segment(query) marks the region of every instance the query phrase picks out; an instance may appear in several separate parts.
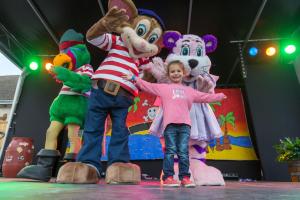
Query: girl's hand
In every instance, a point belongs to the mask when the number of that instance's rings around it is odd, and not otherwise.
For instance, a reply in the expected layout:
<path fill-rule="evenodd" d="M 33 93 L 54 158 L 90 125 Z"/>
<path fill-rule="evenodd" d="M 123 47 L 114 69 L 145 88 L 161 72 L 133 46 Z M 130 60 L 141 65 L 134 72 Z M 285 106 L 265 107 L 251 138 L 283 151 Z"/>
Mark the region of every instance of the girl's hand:
<path fill-rule="evenodd" d="M 124 79 L 128 81 L 136 80 L 135 79 L 135 77 L 133 73 L 131 72 L 127 73 L 129 74 L 125 74 L 121 77 Z"/>
<path fill-rule="evenodd" d="M 217 101 L 221 101 L 227 99 L 227 96 L 223 93 L 218 93 L 214 94 L 217 95 L 217 99 L 216 97 Z"/>
<path fill-rule="evenodd" d="M 220 94 L 222 97 L 222 99 L 227 99 L 227 96 L 225 94 L 221 93 Z"/>

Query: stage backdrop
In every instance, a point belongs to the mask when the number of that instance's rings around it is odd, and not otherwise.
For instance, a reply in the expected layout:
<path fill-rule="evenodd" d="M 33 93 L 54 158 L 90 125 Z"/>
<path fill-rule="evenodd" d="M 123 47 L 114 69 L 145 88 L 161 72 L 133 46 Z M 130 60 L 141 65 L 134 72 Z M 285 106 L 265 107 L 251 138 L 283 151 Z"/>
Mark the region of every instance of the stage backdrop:
<path fill-rule="evenodd" d="M 208 149 L 207 159 L 218 160 L 257 160 L 257 158 L 251 140 L 247 124 L 243 100 L 240 88 L 234 88 L 232 89 L 217 89 L 216 92 L 223 92 L 227 97 L 227 99 L 221 102 L 210 104 L 215 113 L 223 131 L 224 135 L 221 139 L 221 146 L 227 145 L 227 148 L 217 150 L 215 140 L 210 141 Z M 127 124 L 131 134 L 129 138 L 129 144 L 131 159 L 132 160 L 162 159 L 163 155 L 161 141 L 163 144 L 163 140 L 155 136 L 149 134 L 148 130 L 155 116 L 158 107 L 152 105 L 156 97 L 142 91 L 134 100 L 134 104 L 129 109 L 129 114 L 127 120 Z M 111 135 L 111 123 L 108 119 L 105 145 L 106 147 L 103 154 L 102 160 L 107 160 L 106 154 Z M 224 138 L 229 140 L 229 144 L 224 144 L 223 142 Z"/>

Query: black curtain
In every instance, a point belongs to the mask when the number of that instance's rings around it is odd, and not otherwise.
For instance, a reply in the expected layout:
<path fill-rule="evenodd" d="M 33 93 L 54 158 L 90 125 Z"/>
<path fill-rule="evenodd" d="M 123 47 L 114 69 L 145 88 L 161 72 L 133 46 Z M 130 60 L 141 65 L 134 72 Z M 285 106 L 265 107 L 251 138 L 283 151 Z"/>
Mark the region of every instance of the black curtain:
<path fill-rule="evenodd" d="M 289 136 L 290 137 L 300 136 L 300 86 L 293 66 L 289 64 L 282 64 L 278 63 L 256 64 L 251 64 L 247 66 L 248 76 L 245 82 L 247 97 L 252 117 L 253 127 L 255 132 L 256 140 L 263 171 L 263 178 L 268 181 L 290 181 L 286 163 L 277 163 L 276 158 L 277 154 L 272 145 L 279 143 L 279 139 Z"/>

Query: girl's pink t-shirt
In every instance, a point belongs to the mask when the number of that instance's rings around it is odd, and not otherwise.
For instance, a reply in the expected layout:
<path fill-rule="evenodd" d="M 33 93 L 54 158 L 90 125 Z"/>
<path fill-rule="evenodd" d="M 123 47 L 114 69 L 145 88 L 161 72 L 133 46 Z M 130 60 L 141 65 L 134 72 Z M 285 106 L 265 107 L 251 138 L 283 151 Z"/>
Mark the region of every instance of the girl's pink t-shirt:
<path fill-rule="evenodd" d="M 201 92 L 197 91 L 190 87 L 185 86 L 181 84 L 173 84 L 175 83 L 164 84 L 150 83 L 143 80 L 137 77 L 136 85 L 142 90 L 155 95 L 159 96 L 161 101 L 164 115 L 163 118 L 163 126 L 165 129 L 167 125 L 171 123 L 180 124 L 186 124 L 191 125 L 190 112 L 191 107 L 193 102 L 198 103 L 208 103 L 212 102 L 221 101 L 225 97 L 223 93 L 211 94 Z"/>

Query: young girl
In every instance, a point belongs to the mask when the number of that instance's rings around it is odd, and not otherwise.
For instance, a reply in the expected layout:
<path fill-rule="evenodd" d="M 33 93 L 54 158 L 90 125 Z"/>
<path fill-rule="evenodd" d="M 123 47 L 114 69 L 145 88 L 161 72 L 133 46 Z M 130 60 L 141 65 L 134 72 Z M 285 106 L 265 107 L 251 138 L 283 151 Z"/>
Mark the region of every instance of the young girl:
<path fill-rule="evenodd" d="M 195 184 L 191 182 L 189 170 L 189 159 L 188 144 L 190 136 L 190 124 L 191 126 L 190 112 L 191 106 L 194 101 L 200 103 L 204 102 L 208 103 L 222 100 L 227 97 L 222 93 L 214 94 L 210 94 L 199 92 L 189 87 L 182 85 L 182 79 L 184 75 L 184 67 L 182 63 L 178 61 L 173 61 L 168 64 L 167 71 L 171 84 L 158 84 L 146 82 L 132 74 L 124 75 L 123 78 L 129 81 L 135 81 L 137 86 L 142 90 L 160 97 L 162 104 L 164 116 L 163 117 L 164 136 L 166 149 L 163 165 L 163 180 L 162 184 L 165 186 L 175 187 L 180 185 L 177 181 L 173 179 L 174 173 L 174 155 L 177 154 L 179 161 L 179 178 L 183 187 L 195 187 Z"/>

